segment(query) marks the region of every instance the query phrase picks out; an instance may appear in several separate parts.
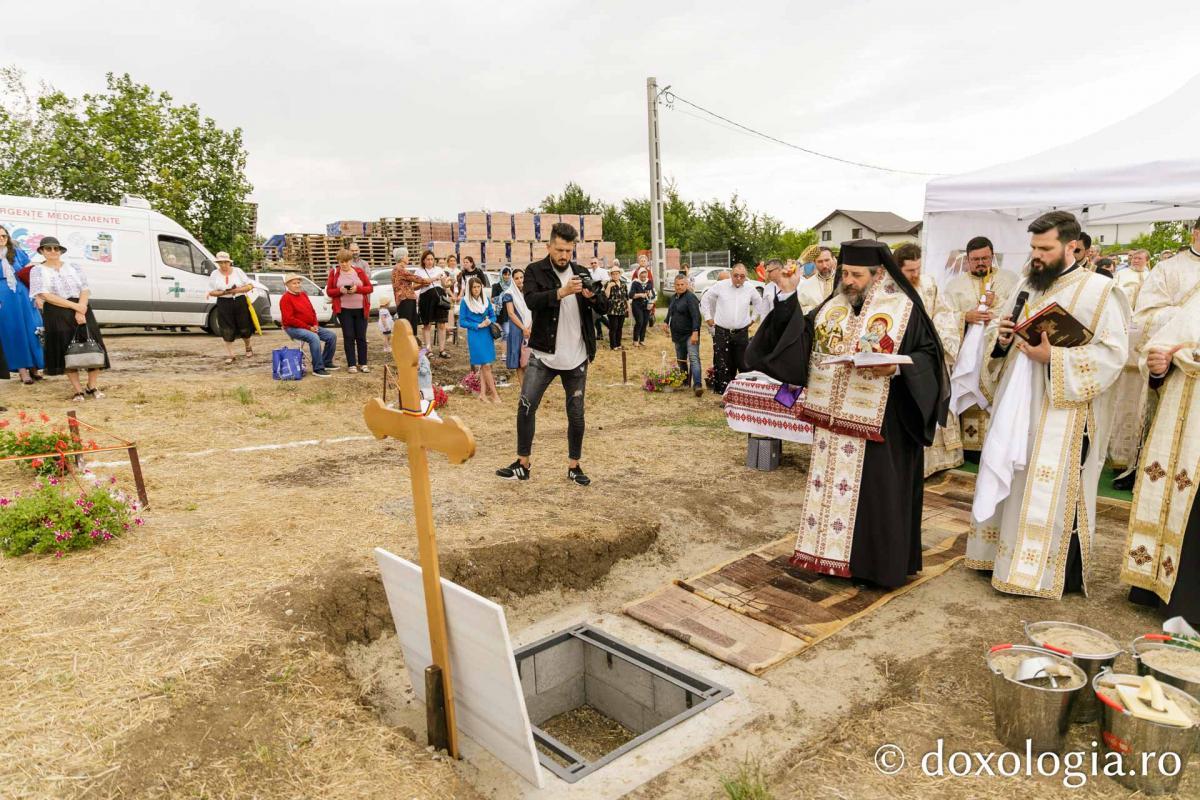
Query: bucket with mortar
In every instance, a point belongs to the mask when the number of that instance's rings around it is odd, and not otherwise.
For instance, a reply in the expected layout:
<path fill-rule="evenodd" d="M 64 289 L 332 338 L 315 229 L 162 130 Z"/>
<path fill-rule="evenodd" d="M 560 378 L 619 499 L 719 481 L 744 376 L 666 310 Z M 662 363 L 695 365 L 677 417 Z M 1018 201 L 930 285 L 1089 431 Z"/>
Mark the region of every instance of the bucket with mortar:
<path fill-rule="evenodd" d="M 1089 684 L 1096 675 L 1105 670 L 1110 670 L 1123 649 L 1115 640 L 1098 630 L 1078 624 L 1059 621 L 1043 621 L 1024 624 L 1025 633 L 1031 643 L 1068 657 L 1084 671 Z M 1072 721 L 1082 723 L 1095 721 L 1100 715 L 1100 705 L 1091 691 L 1081 692 L 1072 712 Z M 1072 647 L 1045 640 L 1046 631 L 1060 630 L 1078 641 L 1094 641 L 1096 646 Z"/>
<path fill-rule="evenodd" d="M 1074 704 L 1087 683 L 1084 671 L 1069 658 L 1044 648 L 1021 645 L 1001 644 L 991 648 L 985 659 L 991 673 L 992 703 L 996 734 L 1000 742 L 1013 751 L 1025 752 L 1027 740 L 1033 752 L 1061 752 Z M 1020 681 L 1006 675 L 1001 663 L 1016 656 L 1019 661 L 1021 657 L 1042 659 L 1061 670 L 1062 675 L 1044 676 L 1034 681 Z"/>
<path fill-rule="evenodd" d="M 1145 795 L 1174 794 L 1182 780 L 1189 758 L 1200 742 L 1200 723 L 1187 727 L 1178 727 L 1139 717 L 1126 709 L 1120 699 L 1112 697 L 1118 684 L 1140 686 L 1143 676 L 1104 672 L 1094 678 L 1092 688 L 1101 708 L 1099 726 L 1104 753 L 1119 753 L 1122 758 L 1121 770 L 1104 771 L 1121 785 Z M 1193 720 L 1200 720 L 1200 702 L 1183 691 L 1171 685 L 1160 684 L 1163 696 L 1172 700 Z"/>
<path fill-rule="evenodd" d="M 1181 654 L 1191 652 L 1200 660 L 1200 645 L 1191 640 L 1179 639 L 1168 634 L 1155 633 L 1141 636 L 1133 640 L 1131 647 L 1138 675 L 1152 674 L 1161 682 L 1181 689 L 1200 701 L 1200 680 L 1194 680 L 1154 666 L 1145 662 L 1144 658 L 1149 651 L 1166 649 L 1168 652 Z"/>

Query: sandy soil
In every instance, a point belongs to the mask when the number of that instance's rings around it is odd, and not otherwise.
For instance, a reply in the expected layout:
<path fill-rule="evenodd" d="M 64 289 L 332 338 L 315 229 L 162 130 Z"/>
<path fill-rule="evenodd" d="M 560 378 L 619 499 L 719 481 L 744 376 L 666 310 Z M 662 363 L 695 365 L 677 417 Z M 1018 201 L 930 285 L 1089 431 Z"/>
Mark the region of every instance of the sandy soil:
<path fill-rule="evenodd" d="M 256 342 L 257 361 L 223 367 L 220 342 L 202 334 L 108 334 L 115 369 L 104 378 L 108 398 L 79 408 L 82 420 L 139 441 L 151 500 L 148 526 L 108 546 L 62 559 L 0 560 L 6 602 L 0 606 L 0 795 L 18 797 L 477 797 L 464 769 L 425 749 L 423 732 L 389 724 L 390 689 L 402 671 L 370 550 L 378 545 L 416 557 L 404 448 L 364 438 L 361 406 L 382 389 L 381 373 L 277 384 L 269 378 L 269 351 L 285 340 L 275 331 Z M 531 482 L 502 483 L 491 473 L 513 460 L 516 388 L 501 389 L 504 405 L 491 407 L 452 392 L 450 409 L 475 432 L 478 455 L 462 467 L 432 457 L 433 491 L 444 575 L 504 602 L 514 632 L 572 603 L 611 612 L 673 577 L 683 577 L 789 532 L 805 460 L 799 448 L 785 447 L 783 469 L 767 474 L 744 469 L 744 438 L 727 432 L 715 396 L 647 395 L 635 386 L 619 386 L 620 357 L 603 349 L 590 375 L 584 464 L 596 483 L 584 490 L 565 481 L 565 421 L 561 388 L 548 391 L 539 420 Z M 1122 525 L 1118 514 L 1100 524 L 1100 565 L 1092 598 L 1050 603 L 1002 597 L 961 565 L 774 671 L 765 679 L 796 697 L 638 791 L 641 797 L 717 797 L 720 777 L 757 758 L 776 797 L 977 797 L 996 789 L 1040 798 L 1066 795 L 1055 781 L 980 783 L 879 775 L 869 760 L 880 742 L 895 741 L 916 752 L 941 734 L 962 750 L 973 744 L 994 749 L 982 654 L 990 643 L 1021 640 L 1020 620 L 1054 618 L 1097 625 L 1122 643 L 1157 626 L 1154 616 L 1127 605 L 1115 577 Z M 4 405 L 63 416 L 69 404 L 62 380 L 6 388 Z M 655 332 L 646 349 L 628 351 L 631 377 L 658 363 L 670 341 Z M 434 362 L 439 379 L 452 380 L 466 371 L 464 344 L 451 362 Z M 1102 778 L 1070 796 L 1123 797 Z M 313 440 L 324 444 L 235 453 L 232 448 Z M 21 487 L 28 479 L 10 467 L 0 474 L 4 490 Z M 372 329 L 372 364 L 382 364 L 387 353 Z M 107 469 L 128 483 L 127 468 Z"/>

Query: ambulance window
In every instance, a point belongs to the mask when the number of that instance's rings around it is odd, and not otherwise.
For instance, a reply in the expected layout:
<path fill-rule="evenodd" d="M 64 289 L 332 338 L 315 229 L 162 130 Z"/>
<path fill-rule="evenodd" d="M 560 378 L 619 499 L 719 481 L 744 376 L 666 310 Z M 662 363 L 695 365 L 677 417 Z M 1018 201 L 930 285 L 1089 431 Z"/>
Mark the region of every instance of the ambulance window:
<path fill-rule="evenodd" d="M 189 243 L 183 240 L 168 237 L 160 236 L 159 241 L 160 255 L 163 263 L 168 266 L 188 271 L 193 271 L 192 257 Z"/>
<path fill-rule="evenodd" d="M 193 265 L 193 271 L 203 275 L 210 275 L 216 268 L 215 263 L 206 257 L 194 244 L 190 246 Z"/>

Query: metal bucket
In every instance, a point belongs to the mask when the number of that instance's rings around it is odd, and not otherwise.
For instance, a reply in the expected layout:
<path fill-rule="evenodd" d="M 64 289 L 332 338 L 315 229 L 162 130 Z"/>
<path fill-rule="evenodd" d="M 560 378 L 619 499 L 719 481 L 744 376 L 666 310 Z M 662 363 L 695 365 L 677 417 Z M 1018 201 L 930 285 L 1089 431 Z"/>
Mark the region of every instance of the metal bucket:
<path fill-rule="evenodd" d="M 1141 676 L 1107 672 L 1097 676 L 1091 685 L 1101 707 L 1100 732 L 1104 752 L 1120 753 L 1123 759 L 1122 770 L 1112 770 L 1111 777 L 1123 786 L 1148 795 L 1170 794 L 1176 791 L 1186 770 L 1189 757 L 1200 743 L 1200 725 L 1184 728 L 1166 725 L 1134 716 L 1118 702 L 1101 696 L 1098 689 L 1102 684 L 1125 683 L 1140 683 Z M 1163 692 L 1196 718 L 1200 718 L 1200 702 L 1174 686 L 1162 685 Z M 1177 754 L 1178 762 L 1173 758 L 1164 754 Z"/>
<path fill-rule="evenodd" d="M 1044 648 L 1019 645 L 1004 644 L 993 647 L 986 656 L 986 662 L 991 673 L 992 703 L 996 734 L 1000 742 L 1013 751 L 1024 752 L 1028 741 L 1033 752 L 1062 752 L 1073 706 L 1087 683 L 1084 672 L 1069 659 Z M 998 655 L 1014 652 L 1028 653 L 1032 656 L 1046 656 L 1070 668 L 1074 675 L 1074 688 L 1045 688 L 1015 681 L 1005 676 L 992 662 Z"/>
<path fill-rule="evenodd" d="M 1085 672 L 1089 686 L 1095 676 L 1106 670 L 1111 670 L 1116 659 L 1123 651 L 1122 647 L 1112 638 L 1100 631 L 1086 626 L 1060 621 L 1043 621 L 1039 622 L 1025 623 L 1024 628 L 1027 637 L 1032 644 L 1067 656 Z M 1081 653 L 1041 642 L 1039 632 L 1052 627 L 1071 628 L 1106 641 L 1111 646 L 1101 653 Z M 1100 705 L 1093 692 L 1086 691 L 1081 692 L 1072 712 L 1072 722 L 1085 723 L 1097 720 L 1100 715 Z"/>
<path fill-rule="evenodd" d="M 1175 650 L 1189 650 L 1196 653 L 1195 649 L 1171 643 L 1175 640 L 1168 634 L 1148 634 L 1137 638 L 1132 642 L 1131 647 L 1138 675 L 1151 674 L 1162 683 L 1177 687 L 1196 699 L 1200 701 L 1200 682 L 1186 679 L 1150 666 L 1142 661 L 1142 655 L 1149 650 L 1153 649 L 1168 648 Z"/>

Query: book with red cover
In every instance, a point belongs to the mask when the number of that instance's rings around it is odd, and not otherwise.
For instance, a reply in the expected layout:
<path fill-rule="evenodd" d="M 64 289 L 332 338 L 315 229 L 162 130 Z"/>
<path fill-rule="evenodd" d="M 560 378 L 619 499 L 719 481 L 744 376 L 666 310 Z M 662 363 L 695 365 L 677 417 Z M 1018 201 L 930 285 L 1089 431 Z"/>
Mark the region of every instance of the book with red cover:
<path fill-rule="evenodd" d="M 1044 332 L 1052 347 L 1077 347 L 1089 343 L 1094 333 L 1056 302 L 1053 302 L 1014 328 L 1014 333 L 1035 347 L 1041 340 L 1040 334 Z"/>

